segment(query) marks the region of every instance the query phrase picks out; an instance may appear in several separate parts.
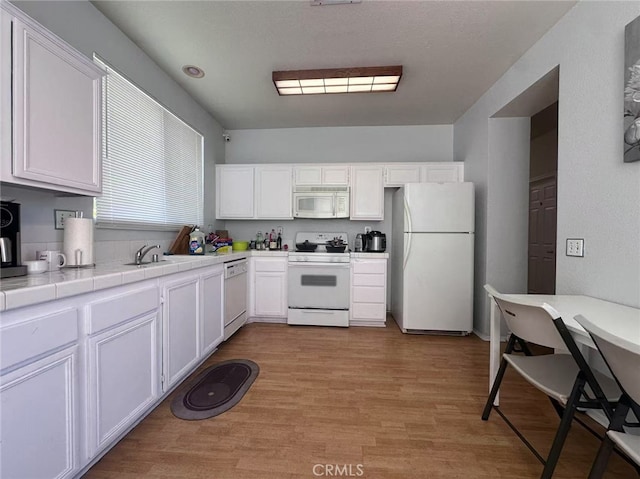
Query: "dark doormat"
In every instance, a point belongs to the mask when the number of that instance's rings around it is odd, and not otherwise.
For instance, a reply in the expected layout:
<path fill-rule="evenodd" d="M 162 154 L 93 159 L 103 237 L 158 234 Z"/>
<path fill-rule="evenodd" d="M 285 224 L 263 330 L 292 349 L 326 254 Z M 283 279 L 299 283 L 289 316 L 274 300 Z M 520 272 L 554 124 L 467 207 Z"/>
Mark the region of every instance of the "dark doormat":
<path fill-rule="evenodd" d="M 171 403 L 171 411 L 176 417 L 187 420 L 200 420 L 216 416 L 228 410 L 237 404 L 248 390 L 259 373 L 259 366 L 252 361 L 243 359 L 224 361 L 206 369 L 184 387 L 174 398 Z"/>

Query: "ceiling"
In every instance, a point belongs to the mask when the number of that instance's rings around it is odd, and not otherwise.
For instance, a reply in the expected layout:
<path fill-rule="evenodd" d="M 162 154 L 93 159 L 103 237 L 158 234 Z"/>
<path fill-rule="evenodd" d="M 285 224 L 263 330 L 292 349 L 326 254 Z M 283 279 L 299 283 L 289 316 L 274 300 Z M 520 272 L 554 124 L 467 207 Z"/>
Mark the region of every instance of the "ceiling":
<path fill-rule="evenodd" d="M 297 127 L 452 124 L 521 56 L 576 3 L 571 1 L 390 1 L 364 0 L 359 4 L 311 6 L 310 1 L 115 1 L 92 2 L 101 11 L 200 103 L 226 129 L 280 128 Z M 271 80 L 271 71 L 343 67 L 398 65 L 403 65 L 403 76 L 397 91 L 392 93 L 323 95 L 284 97 L 278 95 Z M 191 79 L 180 71 L 184 64 L 198 65 L 207 73 L 203 79 Z"/>

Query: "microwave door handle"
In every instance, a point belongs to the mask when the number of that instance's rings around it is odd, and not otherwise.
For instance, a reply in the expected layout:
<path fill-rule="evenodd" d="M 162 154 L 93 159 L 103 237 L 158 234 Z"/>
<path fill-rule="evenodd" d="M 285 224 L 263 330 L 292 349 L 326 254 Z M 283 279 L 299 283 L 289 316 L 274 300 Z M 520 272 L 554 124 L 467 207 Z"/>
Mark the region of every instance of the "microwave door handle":
<path fill-rule="evenodd" d="M 333 213 L 333 217 L 335 218 L 337 213 L 336 214 L 336 209 L 337 197 L 335 193 L 332 196 Z"/>

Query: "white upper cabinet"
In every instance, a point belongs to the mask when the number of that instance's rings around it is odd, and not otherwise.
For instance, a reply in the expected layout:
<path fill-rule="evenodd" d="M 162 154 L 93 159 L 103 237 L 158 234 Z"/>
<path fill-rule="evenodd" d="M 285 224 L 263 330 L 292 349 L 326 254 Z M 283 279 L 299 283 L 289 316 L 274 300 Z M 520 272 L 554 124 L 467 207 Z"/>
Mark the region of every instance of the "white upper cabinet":
<path fill-rule="evenodd" d="M 11 99 L 13 109 L 11 138 L 13 154 L 7 157 L 3 151 L 0 179 L 6 182 L 82 194 L 95 195 L 101 193 L 101 84 L 104 71 L 60 39 L 12 7 L 3 4 L 3 8 L 11 9 L 9 20 L 3 12 L 1 53 L 2 69 L 2 105 L 3 123 L 6 118 L 7 88 L 5 84 L 7 77 L 6 68 L 12 68 Z M 12 49 L 10 59 L 7 54 L 6 32 L 10 22 Z M 2 139 L 8 138 L 8 132 L 2 131 Z"/>
<path fill-rule="evenodd" d="M 385 165 L 384 187 L 399 187 L 408 183 L 431 182 L 463 182 L 463 162 L 435 162 L 433 163 L 405 163 L 389 164 Z"/>
<path fill-rule="evenodd" d="M 416 163 L 412 164 L 404 164 L 384 165 L 384 187 L 399 187 L 408 183 L 419 183 L 421 180 L 422 163 Z"/>
<path fill-rule="evenodd" d="M 293 219 L 292 210 L 292 167 L 288 165 L 264 165 L 260 166 L 248 165 L 218 165 L 216 169 L 216 197 L 217 219 Z"/>
<path fill-rule="evenodd" d="M 359 166 L 353 165 L 352 170 L 351 201 L 351 210 L 350 219 L 355 220 L 382 220 L 384 217 L 384 199 L 383 170 L 383 166 Z"/>
<path fill-rule="evenodd" d="M 256 216 L 260 219 L 292 219 L 292 168 L 289 166 L 256 166 L 255 171 Z"/>
<path fill-rule="evenodd" d="M 463 167 L 463 162 L 451 162 L 449 163 L 431 163 L 423 164 L 422 169 L 422 182 L 464 182 Z"/>
<path fill-rule="evenodd" d="M 243 165 L 245 166 L 220 166 L 216 167 L 216 206 L 218 219 L 249 219 L 254 217 L 254 166 Z"/>
<path fill-rule="evenodd" d="M 304 166 L 298 165 L 294 166 L 295 186 L 312 186 L 325 185 L 348 186 L 350 183 L 350 165 L 316 165 Z"/>

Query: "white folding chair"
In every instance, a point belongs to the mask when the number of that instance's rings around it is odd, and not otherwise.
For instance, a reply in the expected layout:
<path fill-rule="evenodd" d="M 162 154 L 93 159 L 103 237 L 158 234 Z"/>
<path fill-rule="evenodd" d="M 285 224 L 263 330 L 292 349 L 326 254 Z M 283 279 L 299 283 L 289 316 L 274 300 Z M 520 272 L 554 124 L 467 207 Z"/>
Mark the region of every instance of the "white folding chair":
<path fill-rule="evenodd" d="M 507 420 L 508 423 L 544 465 L 541 479 L 551 479 L 576 410 L 601 409 L 609 419 L 613 416 L 613 404 L 620 396 L 621 392 L 613 380 L 591 370 L 574 341 L 557 311 L 547 304 L 541 306 L 509 299 L 487 284 L 485 288 L 496 302 L 511 333 L 489 396 L 482 415 L 483 421 L 488 419 L 508 365 L 514 368 L 525 380 L 548 396 L 562 419 L 546 461 Z M 527 343 L 532 343 L 557 350 L 555 354 L 533 356 Z M 514 354 L 516 343 L 526 355 Z M 558 350 L 566 352 L 558 354 Z"/>
<path fill-rule="evenodd" d="M 636 464 L 636 468 L 640 474 L 640 437 L 637 423 L 632 428 L 628 427 L 629 409 L 633 412 L 636 420 L 640 419 L 640 347 L 625 339 L 614 336 L 600 328 L 581 315 L 574 318 L 589 333 L 616 380 L 623 394 L 616 408 L 605 438 L 600 448 L 589 475 L 589 479 L 598 479 L 603 476 L 611 453 L 615 446 L 632 461 Z"/>

